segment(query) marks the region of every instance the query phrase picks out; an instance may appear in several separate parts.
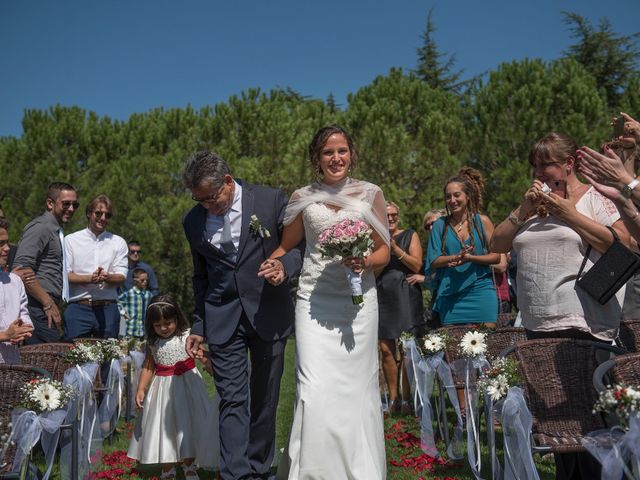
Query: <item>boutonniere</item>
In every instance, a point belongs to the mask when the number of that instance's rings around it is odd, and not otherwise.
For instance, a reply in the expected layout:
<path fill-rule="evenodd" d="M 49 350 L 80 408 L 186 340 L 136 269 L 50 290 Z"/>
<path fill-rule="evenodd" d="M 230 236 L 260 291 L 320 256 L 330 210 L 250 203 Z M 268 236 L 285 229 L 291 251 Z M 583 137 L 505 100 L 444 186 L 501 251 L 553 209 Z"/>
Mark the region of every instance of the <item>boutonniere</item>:
<path fill-rule="evenodd" d="M 262 226 L 258 217 L 253 213 L 250 218 L 250 230 L 253 234 L 261 237 L 262 238 L 270 238 L 271 234 L 268 229 Z"/>

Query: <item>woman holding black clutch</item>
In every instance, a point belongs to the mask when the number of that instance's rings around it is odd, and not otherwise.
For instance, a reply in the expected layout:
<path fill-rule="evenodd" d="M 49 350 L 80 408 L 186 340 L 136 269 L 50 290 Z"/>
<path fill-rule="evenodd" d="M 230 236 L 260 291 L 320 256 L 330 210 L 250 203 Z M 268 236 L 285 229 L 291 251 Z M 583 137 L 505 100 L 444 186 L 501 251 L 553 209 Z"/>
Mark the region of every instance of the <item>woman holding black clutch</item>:
<path fill-rule="evenodd" d="M 518 255 L 517 291 L 519 307 L 528 338 L 558 337 L 581 338 L 611 343 L 617 334 L 624 295 L 624 287 L 603 306 L 576 284 L 576 277 L 590 245 L 585 272 L 589 269 L 613 243 L 614 237 L 608 226 L 614 230 L 623 244 L 629 244 L 629 235 L 614 204 L 591 186 L 580 182 L 577 176 L 577 145 L 571 137 L 560 133 L 551 133 L 535 143 L 529 153 L 529 162 L 535 171 L 532 185 L 525 193 L 522 203 L 495 229 L 491 242 L 491 251 L 505 253 L 513 249 Z"/>

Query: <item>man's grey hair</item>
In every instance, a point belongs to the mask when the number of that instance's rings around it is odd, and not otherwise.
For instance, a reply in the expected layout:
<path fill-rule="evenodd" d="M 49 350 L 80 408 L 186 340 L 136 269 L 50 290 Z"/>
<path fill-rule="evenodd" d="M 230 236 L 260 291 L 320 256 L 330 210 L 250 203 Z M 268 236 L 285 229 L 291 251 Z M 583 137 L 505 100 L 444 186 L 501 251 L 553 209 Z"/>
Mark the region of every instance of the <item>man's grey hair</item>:
<path fill-rule="evenodd" d="M 200 151 L 193 154 L 187 161 L 182 177 L 185 187 L 191 190 L 198 187 L 204 182 L 208 181 L 215 187 L 222 186 L 225 176 L 231 173 L 227 164 L 221 157 L 214 153 L 209 151 Z"/>

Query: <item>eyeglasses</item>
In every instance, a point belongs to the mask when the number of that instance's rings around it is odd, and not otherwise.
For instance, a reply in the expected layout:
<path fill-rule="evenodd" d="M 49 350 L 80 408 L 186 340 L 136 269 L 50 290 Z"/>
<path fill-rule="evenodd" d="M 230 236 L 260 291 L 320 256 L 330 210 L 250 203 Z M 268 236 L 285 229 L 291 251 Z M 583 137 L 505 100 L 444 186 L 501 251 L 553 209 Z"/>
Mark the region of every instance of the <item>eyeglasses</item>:
<path fill-rule="evenodd" d="M 140 255 L 142 252 L 142 250 L 129 250 L 129 254 L 132 255 Z"/>
<path fill-rule="evenodd" d="M 398 213 L 389 213 L 388 212 L 387 217 L 393 218 L 397 218 L 398 217 Z"/>
<path fill-rule="evenodd" d="M 103 216 L 107 219 L 108 219 L 112 218 L 112 214 L 111 212 L 99 211 L 94 211 L 93 213 L 96 218 L 102 218 Z"/>
<path fill-rule="evenodd" d="M 0 240 L 0 248 L 1 248 L 9 244 L 9 241 L 7 240 Z"/>
<path fill-rule="evenodd" d="M 223 184 L 217 189 L 215 193 L 206 197 L 204 197 L 198 198 L 192 195 L 192 200 L 193 200 L 199 203 L 214 201 L 219 197 L 223 190 L 226 184 Z"/>
<path fill-rule="evenodd" d="M 78 201 L 61 201 L 60 203 L 63 209 L 68 209 L 73 206 L 74 210 L 78 209 L 80 205 Z"/>

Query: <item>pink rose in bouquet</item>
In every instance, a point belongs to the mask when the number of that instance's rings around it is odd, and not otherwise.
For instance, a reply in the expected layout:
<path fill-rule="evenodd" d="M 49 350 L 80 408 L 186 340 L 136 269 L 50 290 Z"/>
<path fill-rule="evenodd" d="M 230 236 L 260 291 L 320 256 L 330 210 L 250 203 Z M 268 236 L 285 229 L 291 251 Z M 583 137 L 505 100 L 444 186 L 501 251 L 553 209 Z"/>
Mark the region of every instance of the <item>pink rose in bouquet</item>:
<path fill-rule="evenodd" d="M 324 257 L 336 257 L 341 260 L 347 257 L 363 257 L 369 255 L 373 249 L 374 243 L 372 237 L 372 229 L 368 224 L 360 220 L 345 219 L 324 230 L 319 236 L 319 249 Z M 359 304 L 363 303 L 362 287 L 362 281 L 360 275 L 349 268 L 345 267 L 347 276 L 351 287 L 352 295 L 352 300 L 354 304 Z"/>

